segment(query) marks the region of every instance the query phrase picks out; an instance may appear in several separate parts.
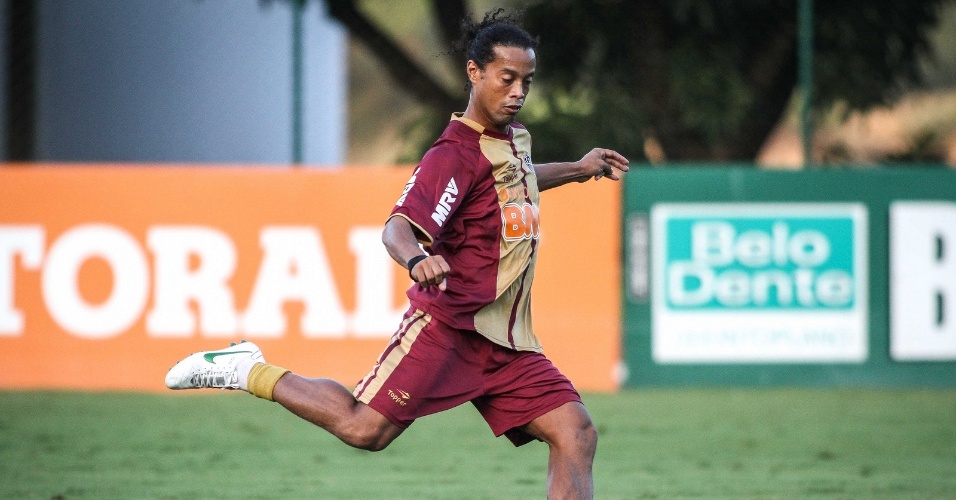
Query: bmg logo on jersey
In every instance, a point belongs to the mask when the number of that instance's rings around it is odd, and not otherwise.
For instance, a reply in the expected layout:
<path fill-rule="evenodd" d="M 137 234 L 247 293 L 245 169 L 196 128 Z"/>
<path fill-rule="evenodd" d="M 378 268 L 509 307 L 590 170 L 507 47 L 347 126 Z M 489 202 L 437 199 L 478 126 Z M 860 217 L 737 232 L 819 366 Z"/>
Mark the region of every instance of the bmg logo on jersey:
<path fill-rule="evenodd" d="M 663 204 L 653 207 L 654 320 L 655 358 L 673 361 L 775 361 L 858 360 L 866 355 L 866 210 L 863 205 L 831 203 L 811 204 Z"/>

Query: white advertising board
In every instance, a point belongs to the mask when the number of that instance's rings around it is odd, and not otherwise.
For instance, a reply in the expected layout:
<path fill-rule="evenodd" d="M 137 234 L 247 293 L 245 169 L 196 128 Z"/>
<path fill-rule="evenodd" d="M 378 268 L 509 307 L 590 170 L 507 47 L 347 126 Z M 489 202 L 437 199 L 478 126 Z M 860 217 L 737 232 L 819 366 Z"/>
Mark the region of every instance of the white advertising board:
<path fill-rule="evenodd" d="M 898 201 L 890 205 L 890 350 L 893 359 L 900 361 L 933 361 L 956 360 L 956 203 L 939 201 Z"/>
<path fill-rule="evenodd" d="M 772 363 L 865 362 L 868 351 L 867 242 L 867 207 L 857 203 L 665 203 L 652 206 L 652 355 L 655 363 Z"/>

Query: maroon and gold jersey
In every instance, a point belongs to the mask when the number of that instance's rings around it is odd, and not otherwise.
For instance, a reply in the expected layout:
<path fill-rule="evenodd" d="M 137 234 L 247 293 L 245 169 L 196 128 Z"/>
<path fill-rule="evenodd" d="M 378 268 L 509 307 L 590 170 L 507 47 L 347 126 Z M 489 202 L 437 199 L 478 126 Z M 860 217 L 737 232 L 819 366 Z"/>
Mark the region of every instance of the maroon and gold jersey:
<path fill-rule="evenodd" d="M 523 126 L 513 122 L 508 135 L 486 130 L 475 122 L 456 113 L 441 136 L 425 155 L 407 184 L 391 215 L 404 217 L 419 231 L 418 237 L 428 253 L 443 256 L 450 268 L 445 291 L 415 284 L 406 292 L 412 305 L 454 328 L 476 331 L 493 342 L 516 350 L 541 351 L 541 346 L 532 329 L 529 296 L 534 273 L 539 232 L 539 192 L 530 156 L 531 136 Z"/>

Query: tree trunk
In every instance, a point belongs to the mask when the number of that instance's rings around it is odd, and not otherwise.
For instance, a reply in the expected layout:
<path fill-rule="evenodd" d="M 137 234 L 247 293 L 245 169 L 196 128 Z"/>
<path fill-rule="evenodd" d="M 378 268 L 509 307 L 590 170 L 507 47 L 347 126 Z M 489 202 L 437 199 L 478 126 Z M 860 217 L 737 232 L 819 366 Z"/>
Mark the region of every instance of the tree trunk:
<path fill-rule="evenodd" d="M 348 30 L 350 35 L 358 38 L 376 57 L 390 75 L 395 83 L 405 89 L 420 101 L 440 114 L 449 115 L 461 107 L 461 100 L 459 96 L 448 91 L 422 67 L 418 64 L 401 49 L 398 44 L 376 26 L 363 14 L 357 10 L 354 0 L 325 0 L 330 15 L 344 25 Z"/>
<path fill-rule="evenodd" d="M 36 0 L 7 0 L 5 4 L 6 14 L 6 86 L 6 107 L 5 111 L 6 135 L 6 156 L 9 161 L 32 161 L 35 155 L 36 119 L 37 24 L 38 20 L 37 5 Z"/>

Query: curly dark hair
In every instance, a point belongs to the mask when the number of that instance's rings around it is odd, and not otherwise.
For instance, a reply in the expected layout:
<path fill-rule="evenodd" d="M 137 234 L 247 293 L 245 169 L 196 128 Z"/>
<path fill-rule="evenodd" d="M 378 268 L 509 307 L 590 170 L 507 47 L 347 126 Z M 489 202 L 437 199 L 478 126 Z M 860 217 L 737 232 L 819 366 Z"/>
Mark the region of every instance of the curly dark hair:
<path fill-rule="evenodd" d="M 462 20 L 461 25 L 462 37 L 454 44 L 454 49 L 465 56 L 465 61 L 472 60 L 482 69 L 495 58 L 494 46 L 518 47 L 524 49 L 536 49 L 539 42 L 539 37 L 533 37 L 521 27 L 522 13 L 518 11 L 505 15 L 502 7 L 486 13 L 482 21 L 476 23 L 469 16 Z M 465 89 L 470 90 L 471 83 L 466 79 Z"/>

